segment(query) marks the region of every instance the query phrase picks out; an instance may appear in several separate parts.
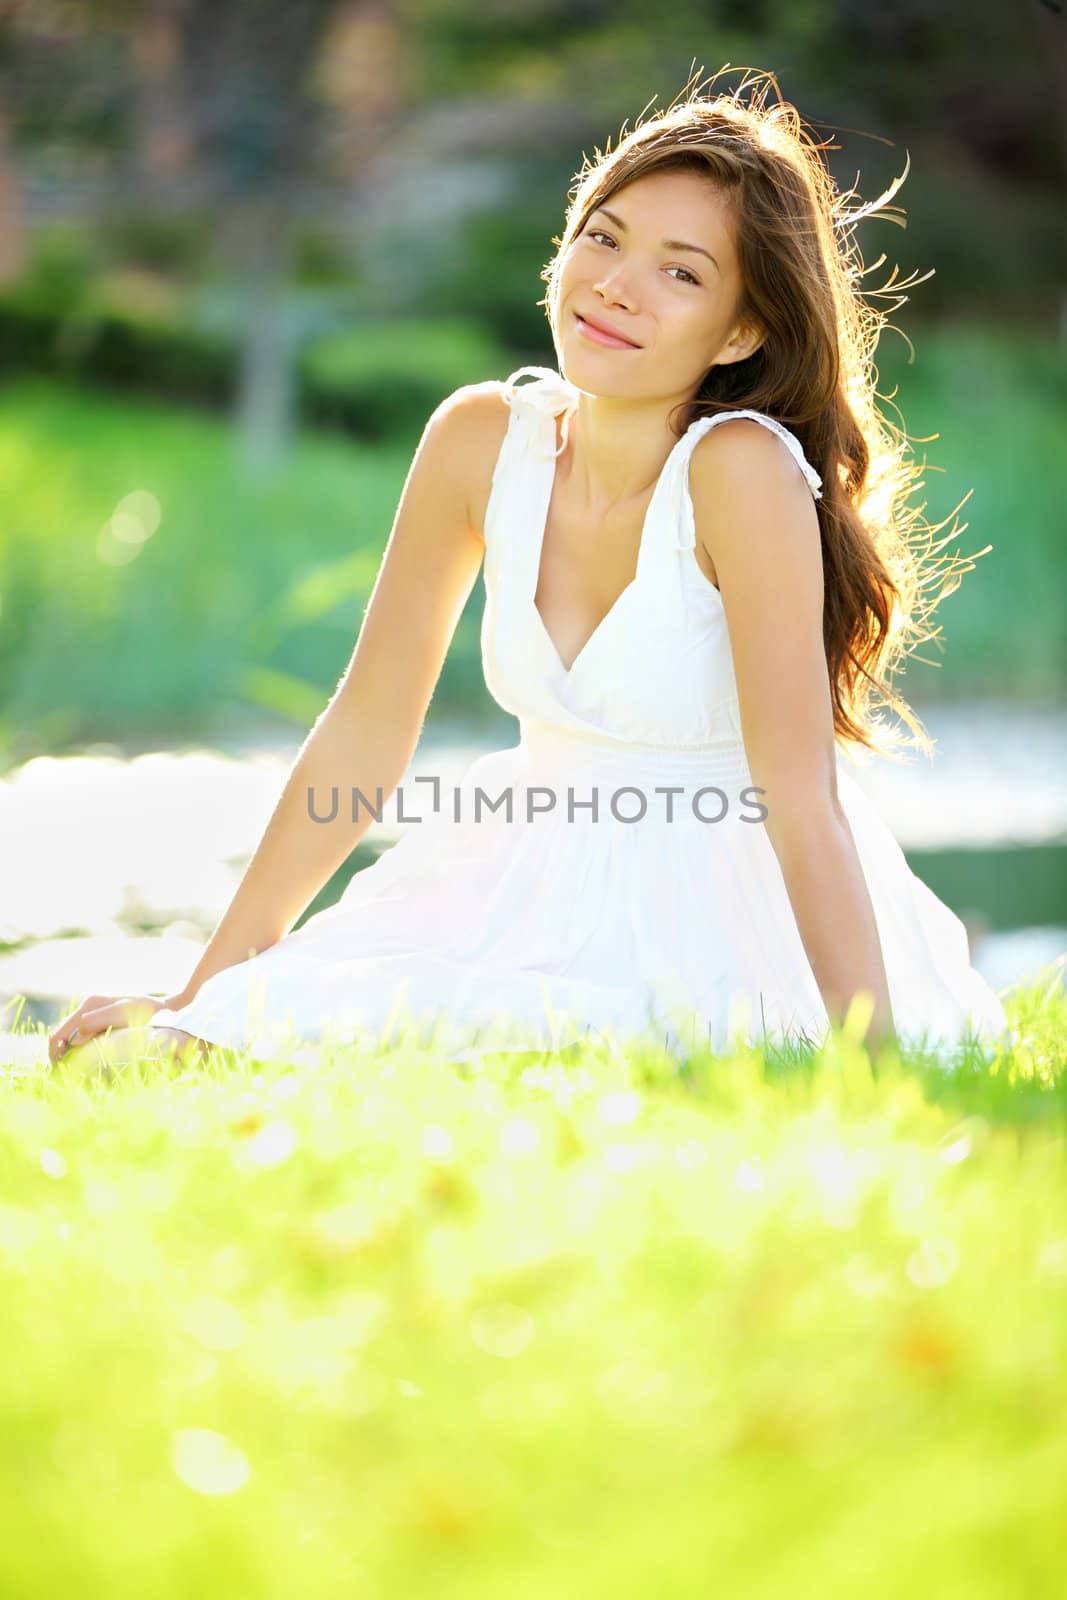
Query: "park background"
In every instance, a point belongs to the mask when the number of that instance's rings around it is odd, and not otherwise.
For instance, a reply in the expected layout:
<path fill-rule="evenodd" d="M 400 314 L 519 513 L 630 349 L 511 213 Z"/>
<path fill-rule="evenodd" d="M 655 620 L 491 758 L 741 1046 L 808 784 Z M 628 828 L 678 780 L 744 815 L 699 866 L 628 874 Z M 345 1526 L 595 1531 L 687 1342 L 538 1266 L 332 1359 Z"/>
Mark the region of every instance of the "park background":
<path fill-rule="evenodd" d="M 190 1594 L 491 1600 L 804 1599 L 1061 1600 L 1067 1392 L 1067 1113 L 1062 454 L 1067 407 L 1067 60 L 1063 1 L 684 0 L 651 10 L 630 0 L 211 0 L 0 0 L 0 1349 L 0 1595 L 186 1600 Z M 454 387 L 553 359 L 539 279 L 582 157 L 682 90 L 692 65 L 767 68 L 816 129 L 840 184 L 870 201 L 903 172 L 906 230 L 875 216 L 858 229 L 872 284 L 923 275 L 882 340 L 877 364 L 922 457 L 929 520 L 961 510 L 960 554 L 991 548 L 940 608 L 943 636 L 901 680 L 936 740 L 935 760 L 863 769 L 917 870 L 966 918 L 981 968 L 1014 990 L 1005 1048 L 872 1059 L 847 1029 L 819 1050 L 689 1052 L 588 1041 L 578 1058 L 443 1063 L 405 1039 L 185 1066 L 150 1060 L 100 1074 L 41 1060 L 42 1024 L 90 992 L 160 992 L 181 983 L 236 884 L 300 745 L 349 658 L 415 445 L 429 413 Z M 479 581 L 437 688 L 415 764 L 449 778 L 477 748 L 514 742 L 516 727 L 485 694 L 478 659 Z M 345 868 L 359 871 L 390 839 L 376 824 Z"/>
<path fill-rule="evenodd" d="M 852 0 L 680 3 L 653 18 L 635 3 L 503 4 L 216 0 L 37 0 L 3 7 L 0 30 L 0 1006 L 51 1021 L 71 996 L 179 988 L 231 896 L 298 750 L 350 657 L 412 454 L 429 413 L 452 389 L 533 363 L 555 365 L 539 278 L 581 160 L 681 93 L 695 67 L 735 90 L 748 63 L 771 71 L 821 140 L 839 185 L 870 201 L 911 165 L 897 200 L 907 227 L 881 214 L 858 224 L 869 288 L 917 277 L 876 351 L 880 391 L 925 460 L 926 516 L 965 522 L 949 550 L 984 553 L 937 614 L 941 630 L 899 682 L 935 738 L 935 757 L 861 770 L 917 872 L 966 920 L 976 964 L 999 988 L 1033 972 L 1067 948 L 1063 445 L 1067 430 L 1067 240 L 1064 223 L 1067 80 L 1064 17 L 1053 3 L 868 6 Z M 480 675 L 478 579 L 438 684 L 412 770 L 453 778 L 478 750 L 515 742 L 518 725 L 491 701 Z M 304 915 L 323 907 L 397 835 L 387 820 L 373 828 Z"/>

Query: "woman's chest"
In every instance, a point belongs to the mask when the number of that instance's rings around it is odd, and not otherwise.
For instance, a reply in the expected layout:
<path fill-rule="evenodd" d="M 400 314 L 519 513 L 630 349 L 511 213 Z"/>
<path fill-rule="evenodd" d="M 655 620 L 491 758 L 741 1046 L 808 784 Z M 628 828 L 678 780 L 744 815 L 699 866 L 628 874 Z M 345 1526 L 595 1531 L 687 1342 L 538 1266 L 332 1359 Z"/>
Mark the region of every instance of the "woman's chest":
<path fill-rule="evenodd" d="M 532 602 L 563 664 L 571 664 L 639 581 L 643 559 L 643 538 L 647 533 L 651 492 L 640 501 L 596 516 L 568 501 L 567 497 L 554 491 L 549 500 L 532 583 Z M 702 583 L 717 591 L 716 569 L 700 543 L 688 554 L 693 570 L 687 575 L 698 589 Z"/>

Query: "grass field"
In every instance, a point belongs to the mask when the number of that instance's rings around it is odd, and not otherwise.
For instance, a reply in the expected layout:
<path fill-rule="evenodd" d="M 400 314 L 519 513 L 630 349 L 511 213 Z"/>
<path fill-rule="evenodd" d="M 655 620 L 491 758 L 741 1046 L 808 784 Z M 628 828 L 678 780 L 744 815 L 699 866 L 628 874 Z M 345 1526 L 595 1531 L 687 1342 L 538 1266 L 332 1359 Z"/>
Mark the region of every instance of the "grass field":
<path fill-rule="evenodd" d="M 167 1600 L 206 1595 L 641 1600 L 651 1594 L 773 1600 L 797 1596 L 985 1600 L 1060 1596 L 1067 1453 L 1067 997 L 1047 977 L 1010 997 L 1011 1053 L 964 1051 L 956 1061 L 868 1054 L 843 1031 L 819 1052 L 674 1058 L 653 1046 L 442 1065 L 413 1047 L 327 1050 L 317 1067 L 217 1054 L 193 1071 L 145 1060 L 103 1077 L 11 1064 L 0 1076 L 0 1499 L 0 1594 Z"/>
<path fill-rule="evenodd" d="M 306 731 L 321 710 L 351 654 L 417 438 L 371 446 L 305 431 L 287 467 L 269 487 L 243 480 L 225 423 L 157 402 L 65 388 L 38 379 L 8 383 L 0 398 L 0 752 L 10 759 L 84 739 L 209 734 L 221 715 L 268 709 Z M 952 547 L 966 554 L 994 545 L 939 611 L 945 647 L 922 650 L 937 666 L 914 663 L 900 684 L 913 697 L 1053 696 L 1067 688 L 1067 668 L 1056 581 L 1065 554 L 1058 463 L 1067 422 L 1067 382 L 1061 351 L 1020 335 L 963 327 L 914 331 L 917 361 L 908 367 L 903 340 L 887 337 L 879 359 L 881 392 L 896 396 L 911 435 L 941 434 L 914 452 L 932 463 L 918 497 L 939 522 L 973 489 L 960 515 L 970 524 Z M 501 719 L 482 683 L 478 637 L 483 591 L 480 579 L 464 611 L 430 713 Z"/>

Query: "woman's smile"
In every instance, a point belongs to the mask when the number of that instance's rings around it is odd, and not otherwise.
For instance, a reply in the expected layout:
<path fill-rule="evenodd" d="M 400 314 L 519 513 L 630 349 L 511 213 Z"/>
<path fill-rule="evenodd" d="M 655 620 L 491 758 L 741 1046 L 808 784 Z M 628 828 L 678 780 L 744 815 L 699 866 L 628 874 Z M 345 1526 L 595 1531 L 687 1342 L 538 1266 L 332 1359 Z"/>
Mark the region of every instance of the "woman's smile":
<path fill-rule="evenodd" d="M 575 316 L 577 325 L 584 336 L 593 342 L 606 347 L 615 349 L 632 350 L 642 348 L 633 342 L 621 337 L 617 337 L 595 325 L 576 312 Z"/>

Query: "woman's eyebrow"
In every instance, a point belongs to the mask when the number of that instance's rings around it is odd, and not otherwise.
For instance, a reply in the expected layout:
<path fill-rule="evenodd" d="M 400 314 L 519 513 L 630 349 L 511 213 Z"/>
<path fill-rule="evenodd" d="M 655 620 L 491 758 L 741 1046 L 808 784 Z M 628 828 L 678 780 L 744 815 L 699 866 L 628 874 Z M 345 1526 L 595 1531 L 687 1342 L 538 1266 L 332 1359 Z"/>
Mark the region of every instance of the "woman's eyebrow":
<path fill-rule="evenodd" d="M 707 250 L 700 246 L 682 241 L 670 239 L 666 239 L 661 242 L 664 248 L 672 250 L 678 250 L 701 254 L 707 257 L 717 269 L 721 271 L 716 260 Z M 603 206 L 594 208 L 594 214 L 598 211 L 608 218 L 623 232 L 628 231 L 627 225 L 621 217 Z"/>

